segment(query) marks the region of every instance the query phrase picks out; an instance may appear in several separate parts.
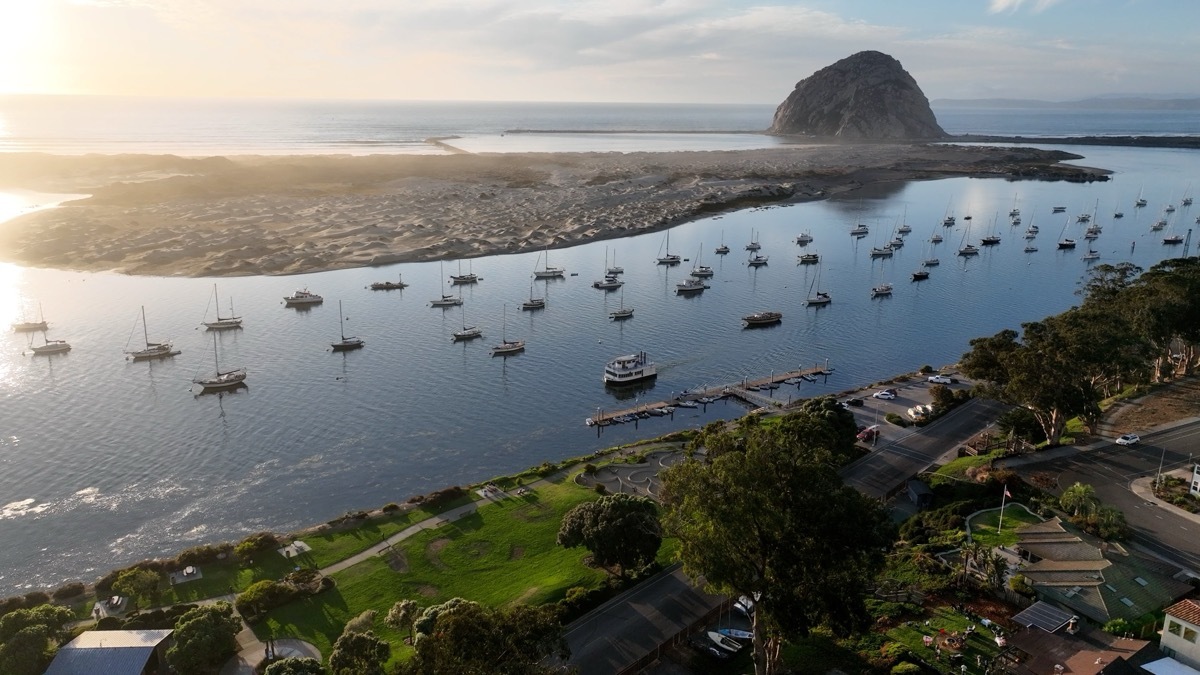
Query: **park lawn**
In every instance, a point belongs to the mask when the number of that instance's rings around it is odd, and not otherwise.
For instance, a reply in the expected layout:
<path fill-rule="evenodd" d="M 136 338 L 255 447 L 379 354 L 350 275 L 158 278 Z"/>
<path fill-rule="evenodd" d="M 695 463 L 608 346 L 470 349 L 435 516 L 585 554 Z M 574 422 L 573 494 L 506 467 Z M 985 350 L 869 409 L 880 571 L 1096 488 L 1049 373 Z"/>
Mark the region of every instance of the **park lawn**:
<path fill-rule="evenodd" d="M 987 455 L 968 456 L 960 457 L 944 465 L 937 470 L 935 474 L 961 479 L 967 479 L 966 472 L 969 468 L 988 465 L 993 459 L 1003 456 L 1002 451 L 998 451 Z"/>
<path fill-rule="evenodd" d="M 948 606 L 931 608 L 923 619 L 906 622 L 886 632 L 889 639 L 902 643 L 915 655 L 923 659 L 941 672 L 959 675 L 961 665 L 967 665 L 969 672 L 979 672 L 976 663 L 976 655 L 980 656 L 985 665 L 995 658 L 1001 650 L 994 640 L 994 632 Z M 945 648 L 939 660 L 933 647 L 924 647 L 923 636 L 930 635 L 937 639 L 942 628 L 949 634 L 956 632 L 962 635 L 967 627 L 975 623 L 975 632 L 968 638 L 962 653 L 965 657 L 960 661 L 952 662 Z M 923 625 L 927 618 L 929 625 Z"/>
<path fill-rule="evenodd" d="M 1042 518 L 1029 512 L 1024 505 L 1012 503 L 1004 507 L 1003 531 L 998 534 L 996 529 L 1000 519 L 1000 508 L 976 514 L 970 521 L 971 535 L 973 540 L 981 542 L 990 549 L 999 546 L 1011 547 L 1016 544 L 1018 538 L 1016 532 L 1020 526 L 1043 522 Z"/>
<path fill-rule="evenodd" d="M 333 529 L 325 532 L 304 535 L 298 538 L 313 549 L 305 555 L 304 564 L 323 568 L 350 557 L 417 523 L 449 510 L 472 502 L 473 493 L 451 501 L 436 508 L 422 507 L 365 520 L 356 526 L 345 529 Z"/>
<path fill-rule="evenodd" d="M 266 551 L 257 555 L 251 564 L 243 565 L 236 561 L 222 561 L 199 566 L 202 577 L 197 579 L 169 586 L 164 580 L 159 605 L 169 605 L 195 602 L 228 594 L 231 587 L 238 593 L 255 582 L 267 579 L 275 580 L 281 578 L 293 570 L 295 562 L 288 560 L 274 551 Z"/>
<path fill-rule="evenodd" d="M 327 656 L 347 620 L 370 608 L 378 611 L 375 632 L 392 644 L 394 658 L 408 652 L 402 642 L 403 634 L 387 629 L 382 620 L 395 601 L 411 597 L 424 607 L 458 596 L 492 606 L 520 603 L 534 605 L 558 601 L 573 586 L 593 587 L 599 585 L 606 575 L 580 563 L 587 551 L 557 547 L 555 540 L 563 514 L 577 504 L 596 499 L 599 495 L 565 480 L 541 486 L 526 495 L 488 504 L 454 522 L 419 534 L 399 544 L 392 556 L 374 557 L 334 575 L 337 587 L 314 597 L 278 608 L 253 628 L 260 638 L 297 637 L 313 643 Z"/>

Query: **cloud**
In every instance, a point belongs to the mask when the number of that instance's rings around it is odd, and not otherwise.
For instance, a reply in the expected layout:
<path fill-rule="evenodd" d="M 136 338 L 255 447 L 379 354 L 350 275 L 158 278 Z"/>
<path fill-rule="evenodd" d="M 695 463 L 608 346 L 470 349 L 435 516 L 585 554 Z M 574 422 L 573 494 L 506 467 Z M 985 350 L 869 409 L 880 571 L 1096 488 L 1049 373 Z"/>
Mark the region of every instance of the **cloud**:
<path fill-rule="evenodd" d="M 1012 13 L 1018 11 L 1022 5 L 1026 5 L 1026 0 L 990 0 L 988 12 L 993 14 L 998 13 Z M 1028 4 L 1033 4 L 1032 11 L 1035 13 L 1043 12 L 1059 2 L 1061 0 L 1034 0 Z"/>

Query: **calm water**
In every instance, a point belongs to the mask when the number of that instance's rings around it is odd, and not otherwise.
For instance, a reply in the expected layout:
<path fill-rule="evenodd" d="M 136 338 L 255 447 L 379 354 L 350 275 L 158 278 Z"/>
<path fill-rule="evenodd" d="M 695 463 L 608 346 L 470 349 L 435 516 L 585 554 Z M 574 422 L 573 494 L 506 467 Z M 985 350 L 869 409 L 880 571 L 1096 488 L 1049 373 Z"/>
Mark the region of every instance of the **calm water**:
<path fill-rule="evenodd" d="M 479 479 L 743 412 L 732 402 L 608 430 L 600 438 L 581 422 L 599 407 L 629 406 L 600 385 L 603 362 L 618 354 L 645 349 L 660 365 L 660 379 L 646 397 L 827 361 L 837 370 L 830 382 L 777 390 L 777 397 L 837 392 L 923 365 L 952 363 L 970 339 L 1068 308 L 1088 268 L 1081 253 L 1055 251 L 1065 218 L 1049 214 L 1052 205 L 1067 206 L 1076 239 L 1083 235 L 1073 216 L 1098 206 L 1104 231 L 1096 246 L 1107 262 L 1130 260 L 1145 266 L 1183 251 L 1162 246 L 1147 228 L 1169 198 L 1177 203 L 1198 166 L 1194 152 L 1087 148 L 1084 164 L 1116 169 L 1115 181 L 1086 185 L 965 179 L 887 185 L 841 200 L 746 211 L 671 229 L 671 250 L 716 267 L 710 291 L 685 299 L 672 292 L 691 264 L 669 269 L 652 264 L 665 240 L 662 233 L 550 251 L 550 260 L 580 276 L 535 284 L 550 306 L 540 313 L 521 312 L 538 254 L 482 258 L 468 264 L 484 281 L 464 289 L 465 307 L 442 310 L 427 306 L 457 264 L 410 264 L 281 278 L 219 279 L 222 305 L 232 297 L 246 329 L 219 335 L 223 365 L 247 366 L 250 388 L 227 396 L 196 396 L 190 378 L 212 367 L 212 337 L 197 328 L 212 292 L 212 279 L 162 279 L 0 267 L 0 324 L 34 312 L 41 301 L 54 338 L 70 339 L 74 351 L 51 358 L 23 356 L 26 337 L 0 334 L 0 555 L 0 592 L 94 576 L 120 564 L 264 528 L 287 530 L 445 486 Z M 145 305 L 151 339 L 173 338 L 183 353 L 171 361 L 129 364 L 121 354 L 129 339 L 139 340 L 138 306 Z M 823 255 L 822 286 L 833 294 L 833 305 L 819 310 L 802 306 L 819 268 L 796 266 L 794 236 L 807 229 L 816 239 L 807 249 Z M 634 319 L 617 324 L 606 319 L 622 297 L 591 288 L 608 250 L 626 270 L 623 303 L 637 308 Z M 955 256 L 968 212 L 975 217 L 969 239 L 977 241 L 997 215 L 1002 244 L 969 261 Z M 366 349 L 345 355 L 329 353 L 327 344 L 338 336 L 337 300 L 344 300 L 348 331 L 367 339 Z M 868 250 L 885 242 L 902 216 L 913 229 L 904 248 L 890 261 L 870 261 Z M 304 286 L 325 296 L 326 304 L 306 312 L 283 308 L 281 297 Z M 507 337 L 528 340 L 527 353 L 507 359 L 489 357 L 489 346 L 500 341 L 507 302 Z M 766 309 L 784 312 L 781 327 L 743 331 L 739 316 Z M 772 263 L 756 271 L 743 264 L 753 231 Z M 484 326 L 484 340 L 452 345 L 449 334 L 466 323 Z M 386 293 L 364 290 L 369 282 L 402 274 L 410 288 Z M 909 274 L 930 254 L 942 260 L 927 282 L 909 283 Z M 1039 253 L 1024 254 L 1021 233 L 1031 220 L 1040 226 Z M 868 289 L 882 279 L 896 283 L 895 297 L 871 301 Z M 1172 224 L 1181 231 L 1196 219 L 1196 211 L 1181 208 Z M 871 226 L 871 236 L 855 241 L 846 232 L 858 220 Z M 1006 224 L 1015 196 L 1026 221 L 1020 228 Z M 939 224 L 949 207 L 961 218 L 953 231 Z M 1142 189 L 1151 206 L 1136 211 L 1131 204 Z M 724 258 L 711 253 L 722 240 L 734 250 Z M 946 238 L 929 252 L 927 241 L 935 230 Z M 1109 217 L 1117 204 L 1127 213 L 1119 222 Z"/>

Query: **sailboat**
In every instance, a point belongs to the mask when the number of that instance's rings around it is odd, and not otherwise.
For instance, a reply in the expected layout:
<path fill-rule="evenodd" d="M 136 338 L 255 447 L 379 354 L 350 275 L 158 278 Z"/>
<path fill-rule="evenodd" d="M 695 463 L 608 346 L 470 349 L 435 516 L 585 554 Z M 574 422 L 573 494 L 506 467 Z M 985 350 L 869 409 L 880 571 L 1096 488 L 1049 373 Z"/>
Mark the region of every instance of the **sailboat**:
<path fill-rule="evenodd" d="M 64 340 L 49 340 L 43 330 L 43 345 L 33 345 L 31 337 L 30 346 L 30 351 L 35 355 L 48 355 L 70 351 L 71 347 L 69 343 Z"/>
<path fill-rule="evenodd" d="M 691 276 L 697 278 L 710 278 L 714 276 L 714 272 L 711 267 L 701 264 L 701 258 L 703 245 L 702 242 L 697 252 L 696 262 L 691 272 Z"/>
<path fill-rule="evenodd" d="M 724 231 L 722 231 L 722 243 L 714 250 L 715 254 L 720 255 L 725 255 L 729 253 L 730 249 L 724 242 Z"/>
<path fill-rule="evenodd" d="M 616 253 L 614 250 L 612 260 L 612 265 L 607 268 L 607 274 L 611 276 L 619 275 L 624 273 L 623 267 L 616 265 Z M 607 248 L 606 250 L 606 262 L 607 260 Z"/>
<path fill-rule="evenodd" d="M 1176 245 L 1184 243 L 1184 236 L 1177 233 L 1172 234 L 1170 227 L 1167 231 L 1168 235 L 1163 237 L 1162 242 L 1165 245 Z M 1173 228 L 1173 223 L 1171 227 Z"/>
<path fill-rule="evenodd" d="M 181 353 L 181 351 L 174 349 L 170 342 L 156 343 L 150 342 L 148 338 L 148 332 L 146 324 L 144 306 L 141 307 L 141 322 L 143 327 L 145 348 L 132 351 L 126 351 L 127 358 L 134 361 L 156 359 L 172 357 Z"/>
<path fill-rule="evenodd" d="M 342 304 L 339 299 L 339 319 L 340 341 L 331 343 L 332 351 L 347 351 L 361 348 L 366 344 L 361 338 L 355 337 L 347 337 L 344 333 L 344 323 L 346 319 L 342 313 Z"/>
<path fill-rule="evenodd" d="M 1135 208 L 1145 207 L 1147 204 L 1147 200 L 1142 197 L 1143 189 L 1139 189 L 1138 196 L 1135 201 Z"/>
<path fill-rule="evenodd" d="M 525 351 L 525 342 L 521 340 L 508 341 L 506 338 L 506 315 L 507 305 L 505 302 L 504 309 L 504 319 L 502 325 L 502 343 L 492 347 L 492 356 L 500 355 L 505 356 Z"/>
<path fill-rule="evenodd" d="M 535 298 L 533 294 L 533 284 L 531 281 L 530 288 L 530 299 L 522 303 L 522 310 L 535 310 L 544 309 L 546 305 L 546 301 L 545 298 Z"/>
<path fill-rule="evenodd" d="M 549 265 L 549 248 L 547 247 L 545 254 L 545 266 L 540 269 L 535 269 L 534 273 L 534 277 L 538 279 L 560 278 L 564 277 L 565 269 L 558 267 L 553 267 Z"/>
<path fill-rule="evenodd" d="M 806 305 L 811 306 L 823 306 L 831 303 L 831 298 L 830 293 L 820 290 L 821 267 L 818 265 L 818 272 L 810 286 L 809 296 L 806 301 Z"/>
<path fill-rule="evenodd" d="M 1090 248 L 1090 244 L 1088 249 L 1082 257 L 1083 260 L 1088 261 L 1096 260 L 1100 258 L 1100 253 Z"/>
<path fill-rule="evenodd" d="M 1074 249 L 1076 245 L 1076 241 L 1065 237 L 1065 231 L 1070 222 L 1069 217 L 1064 224 L 1062 232 L 1060 234 L 1060 238 L 1057 244 L 1058 249 Z"/>
<path fill-rule="evenodd" d="M 605 252 L 605 263 L 606 275 L 602 280 L 594 281 L 592 285 L 595 288 L 608 291 L 615 290 L 622 287 L 624 283 L 613 274 L 607 271 L 608 252 L 606 247 Z"/>
<path fill-rule="evenodd" d="M 229 317 L 221 317 L 219 307 L 219 301 L 216 284 L 214 284 L 213 301 L 217 305 L 216 314 L 216 321 L 207 322 L 209 321 L 202 322 L 207 330 L 226 330 L 242 327 L 242 318 L 235 315 L 232 304 L 232 297 L 230 301 L 230 307 L 231 311 Z"/>
<path fill-rule="evenodd" d="M 1001 241 L 1001 237 L 995 233 L 994 229 L 998 218 L 998 214 L 994 215 L 992 224 L 988 235 L 981 238 L 981 245 L 986 246 L 991 246 L 999 244 Z"/>
<path fill-rule="evenodd" d="M 1010 219 L 1017 219 L 1020 215 L 1020 211 L 1017 207 L 1018 201 L 1018 195 L 1014 193 L 1014 204 L 1008 215 L 1009 215 Z"/>
<path fill-rule="evenodd" d="M 39 317 L 38 321 L 26 321 L 14 322 L 11 329 L 15 332 L 25 332 L 46 331 L 48 327 L 48 323 L 44 319 L 41 303 L 39 301 Z"/>
<path fill-rule="evenodd" d="M 893 285 L 890 283 L 882 280 L 883 274 L 883 266 L 881 263 L 880 270 L 880 275 L 881 281 L 871 288 L 871 298 L 891 295 L 893 290 Z"/>
<path fill-rule="evenodd" d="M 757 240 L 757 237 L 754 230 L 752 230 L 752 234 L 750 242 L 745 246 L 745 250 L 750 251 L 755 251 L 760 250 L 761 246 Z"/>
<path fill-rule="evenodd" d="M 442 280 L 442 292 L 441 297 L 430 302 L 431 307 L 443 307 L 458 306 L 462 304 L 461 294 L 457 296 L 445 294 L 444 268 L 444 264 L 439 261 L 439 268 L 440 272 L 439 276 Z"/>
<path fill-rule="evenodd" d="M 906 220 L 906 211 L 907 207 L 905 207 L 902 217 L 900 225 L 896 229 L 897 234 L 902 235 L 906 235 L 911 232 L 911 227 L 907 225 Z"/>
<path fill-rule="evenodd" d="M 467 274 L 463 274 L 461 270 L 461 259 L 458 263 L 458 275 L 450 275 L 451 285 L 474 284 L 476 283 L 481 279 L 473 273 L 473 261 L 469 261 L 469 270 Z"/>
<path fill-rule="evenodd" d="M 232 388 L 243 384 L 247 377 L 247 371 L 243 368 L 222 371 L 219 364 L 217 336 L 214 332 L 213 336 L 214 348 L 214 357 L 215 373 L 209 377 L 196 377 L 192 382 L 201 386 L 202 390 L 209 391 Z"/>
<path fill-rule="evenodd" d="M 681 257 L 676 254 L 671 254 L 669 246 L 669 238 L 670 230 L 668 229 L 665 234 L 665 240 L 664 244 L 665 250 L 665 254 L 657 258 L 657 264 L 671 266 L 679 264 L 681 261 Z"/>
<path fill-rule="evenodd" d="M 467 341 L 483 337 L 482 329 L 476 326 L 467 326 L 465 322 L 465 306 L 463 312 L 463 330 L 452 332 L 452 342 Z"/>
<path fill-rule="evenodd" d="M 852 235 L 859 238 L 867 236 L 869 233 L 869 229 L 866 225 L 859 222 L 848 232 Z"/>
<path fill-rule="evenodd" d="M 623 304 L 623 289 L 622 287 L 620 300 L 619 309 L 609 313 L 610 318 L 614 320 L 624 320 L 632 317 L 634 313 L 634 307 L 625 308 Z"/>
<path fill-rule="evenodd" d="M 970 232 L 970 224 L 969 222 L 960 243 L 960 247 L 958 250 L 958 255 L 965 257 L 978 255 L 979 251 L 978 247 L 966 242 Z"/>

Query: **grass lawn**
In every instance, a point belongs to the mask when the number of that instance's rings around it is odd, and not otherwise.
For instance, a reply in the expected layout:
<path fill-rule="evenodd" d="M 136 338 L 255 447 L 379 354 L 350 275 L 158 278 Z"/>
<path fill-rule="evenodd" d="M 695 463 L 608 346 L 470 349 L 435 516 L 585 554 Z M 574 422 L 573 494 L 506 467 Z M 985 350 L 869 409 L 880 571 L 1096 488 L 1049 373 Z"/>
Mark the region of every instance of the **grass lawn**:
<path fill-rule="evenodd" d="M 336 529 L 316 534 L 305 535 L 299 538 L 312 548 L 303 562 L 322 568 L 350 557 L 374 545 L 416 523 L 441 513 L 473 501 L 471 494 L 447 503 L 437 508 L 420 507 L 364 521 L 358 526 L 342 530 Z"/>
<path fill-rule="evenodd" d="M 286 559 L 274 551 L 269 551 L 260 554 L 254 558 L 253 564 L 242 565 L 234 561 L 224 561 L 200 566 L 201 578 L 173 585 L 167 585 L 165 581 L 159 605 L 168 605 L 195 602 L 229 593 L 230 586 L 239 592 L 251 584 L 264 579 L 279 579 L 292 571 L 295 563 Z"/>
<path fill-rule="evenodd" d="M 1003 532 L 997 533 L 997 528 L 1000 518 L 1000 508 L 981 513 L 972 518 L 969 523 L 972 538 L 991 548 L 998 546 L 1013 546 L 1017 540 L 1016 529 L 1023 525 L 1043 522 L 1042 518 L 1031 513 L 1021 504 L 1008 504 L 1004 509 Z"/>
<path fill-rule="evenodd" d="M 951 661 L 950 657 L 951 651 L 943 647 L 939 661 L 934 647 L 924 647 L 923 636 L 930 635 L 937 639 L 941 638 L 940 629 L 944 629 L 947 635 L 958 632 L 960 636 L 973 621 L 950 607 L 943 606 L 929 610 L 925 617 L 895 627 L 887 632 L 888 639 L 902 643 L 913 653 L 936 667 L 941 672 L 959 675 L 960 665 L 965 664 L 970 672 L 981 672 L 976 665 L 977 654 L 985 665 L 999 654 L 1000 650 L 994 639 L 994 635 L 987 627 L 976 623 L 976 630 L 967 640 L 965 646 L 961 651 L 963 659 Z M 924 625 L 927 618 L 929 625 Z"/>
<path fill-rule="evenodd" d="M 1001 451 L 986 455 L 970 456 L 966 456 L 955 459 L 939 468 L 935 473 L 938 475 L 948 476 L 953 478 L 966 479 L 966 472 L 969 468 L 986 465 L 994 459 L 1003 456 Z"/>
<path fill-rule="evenodd" d="M 421 533 L 401 543 L 392 556 L 373 558 L 335 575 L 337 587 L 310 599 L 279 608 L 254 627 L 259 637 L 297 637 L 314 643 L 327 658 L 346 621 L 367 609 L 378 610 L 375 633 L 392 643 L 394 656 L 408 649 L 401 644 L 403 635 L 387 628 L 382 620 L 395 601 L 410 597 L 425 607 L 457 596 L 494 606 L 512 603 L 538 604 L 557 601 L 573 586 L 594 587 L 604 579 L 604 573 L 581 565 L 585 549 L 562 549 L 554 543 L 563 513 L 577 504 L 595 499 L 600 495 L 564 480 L 541 487 L 524 496 L 481 506 L 480 510 L 441 528 Z"/>

